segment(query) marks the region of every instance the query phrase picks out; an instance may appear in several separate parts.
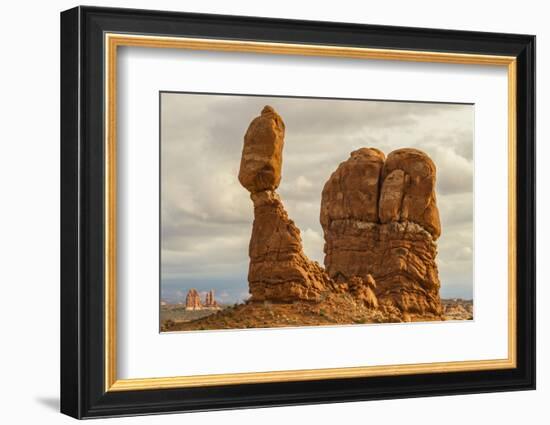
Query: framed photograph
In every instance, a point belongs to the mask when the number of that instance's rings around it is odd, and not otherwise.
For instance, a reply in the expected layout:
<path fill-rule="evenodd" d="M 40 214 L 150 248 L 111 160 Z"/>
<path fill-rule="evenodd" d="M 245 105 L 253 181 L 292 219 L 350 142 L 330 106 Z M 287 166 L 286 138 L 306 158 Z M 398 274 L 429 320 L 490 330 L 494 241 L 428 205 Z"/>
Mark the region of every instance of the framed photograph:
<path fill-rule="evenodd" d="M 535 389 L 535 36 L 91 7 L 78 7 L 61 13 L 61 225 L 61 412 L 80 418 Z"/>

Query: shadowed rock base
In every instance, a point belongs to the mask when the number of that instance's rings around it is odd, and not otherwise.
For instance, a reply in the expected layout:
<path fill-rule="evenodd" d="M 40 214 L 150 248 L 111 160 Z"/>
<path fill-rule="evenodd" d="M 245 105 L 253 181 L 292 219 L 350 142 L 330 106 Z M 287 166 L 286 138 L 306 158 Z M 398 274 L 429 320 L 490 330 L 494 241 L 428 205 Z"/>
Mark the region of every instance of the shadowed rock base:
<path fill-rule="evenodd" d="M 435 262 L 436 252 L 436 245 L 429 233 L 420 226 L 412 222 L 381 224 L 358 221 L 349 219 L 333 221 L 326 232 L 325 259 L 328 274 L 337 282 L 347 282 L 355 277 L 372 275 L 376 283 L 375 292 L 380 304 L 384 306 L 394 306 L 402 311 L 422 316 L 431 315 L 440 316 L 439 283 L 437 267 Z"/>
<path fill-rule="evenodd" d="M 329 279 L 324 270 L 318 263 L 310 261 L 303 253 L 300 232 L 288 215 L 277 193 L 273 191 L 264 191 L 250 195 L 254 205 L 254 220 L 252 234 L 249 249 L 250 262 L 249 269 L 249 288 L 253 301 L 273 300 L 278 301 L 311 300 L 319 301 L 322 290 L 326 290 Z"/>

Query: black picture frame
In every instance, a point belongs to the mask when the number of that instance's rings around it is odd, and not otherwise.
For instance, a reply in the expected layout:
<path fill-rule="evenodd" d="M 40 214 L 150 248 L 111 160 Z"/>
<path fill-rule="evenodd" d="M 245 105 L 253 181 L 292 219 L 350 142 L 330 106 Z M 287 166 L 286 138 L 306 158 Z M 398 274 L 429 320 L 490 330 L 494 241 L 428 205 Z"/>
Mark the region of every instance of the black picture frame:
<path fill-rule="evenodd" d="M 535 36 L 527 35 L 444 30 L 261 18 L 91 7 L 78 7 L 61 12 L 61 412 L 76 418 L 81 418 L 322 403 L 535 389 Z M 304 381 L 112 392 L 105 392 L 104 291 L 104 179 L 105 173 L 103 137 L 104 133 L 104 32 L 130 33 L 289 43 L 513 56 L 517 58 L 517 219 L 517 367 L 512 369 Z"/>

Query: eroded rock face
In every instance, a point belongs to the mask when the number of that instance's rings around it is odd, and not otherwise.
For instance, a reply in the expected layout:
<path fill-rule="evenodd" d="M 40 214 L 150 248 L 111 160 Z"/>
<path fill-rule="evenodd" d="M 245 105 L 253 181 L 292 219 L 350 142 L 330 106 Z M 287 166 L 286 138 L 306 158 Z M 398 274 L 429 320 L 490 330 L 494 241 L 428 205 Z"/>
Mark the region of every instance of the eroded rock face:
<path fill-rule="evenodd" d="M 399 221 L 403 222 L 410 221 L 418 224 L 428 231 L 436 239 L 441 235 L 441 228 L 435 193 L 436 167 L 432 160 L 423 152 L 416 149 L 406 148 L 391 152 L 385 161 L 381 177 L 383 182 L 380 197 L 379 216 L 382 223 Z"/>
<path fill-rule="evenodd" d="M 303 251 L 300 232 L 288 215 L 279 196 L 275 191 L 281 181 L 282 149 L 284 142 L 284 124 L 280 116 L 271 107 L 265 106 L 261 115 L 253 120 L 245 136 L 239 178 L 242 185 L 251 192 L 251 196 L 254 206 L 254 220 L 249 249 L 250 262 L 248 278 L 251 301 L 276 301 L 287 302 L 297 300 L 318 301 L 330 280 L 320 265 L 309 260 Z"/>
<path fill-rule="evenodd" d="M 374 291 L 376 287 L 376 283 L 372 275 L 368 274 L 364 279 L 360 277 L 356 276 L 352 277 L 349 281 L 348 285 L 350 294 L 354 296 L 357 299 L 361 301 L 368 307 L 374 309 L 378 308 L 378 302 L 377 297 Z"/>
<path fill-rule="evenodd" d="M 198 292 L 195 288 L 193 288 L 188 291 L 186 298 L 186 310 L 200 310 L 202 309 L 202 305 L 199 293 Z"/>
<path fill-rule="evenodd" d="M 341 164 L 326 183 L 322 194 L 321 213 L 320 219 L 322 226 L 326 226 L 329 222 L 353 217 L 360 221 L 374 222 L 378 221 L 379 182 L 385 158 L 384 154 L 376 148 L 362 148 L 351 153 L 350 158 Z"/>
<path fill-rule="evenodd" d="M 252 193 L 268 190 L 275 190 L 279 185 L 281 178 L 282 158 L 282 154 L 284 143 L 285 125 L 282 119 L 271 106 L 265 106 L 262 111 L 260 116 L 256 117 L 251 123 L 245 135 L 240 167 L 238 178 L 241 184 Z"/>
<path fill-rule="evenodd" d="M 341 164 L 326 183 L 322 193 L 321 220 L 325 237 L 325 266 L 329 276 L 338 282 L 349 282 L 356 277 L 367 279 L 370 274 L 376 282 L 375 291 L 378 303 L 383 308 L 399 310 L 408 316 L 412 315 L 441 317 L 441 304 L 439 294 L 440 285 L 436 263 L 437 247 L 435 242 L 441 232 L 435 194 L 435 165 L 425 153 L 412 149 L 402 149 L 390 153 L 385 161 L 379 151 L 365 148 L 352 153 L 350 158 Z M 376 157 L 376 167 L 363 159 Z M 336 201 L 347 207 L 338 210 L 332 203 Z M 358 169 L 362 164 L 366 169 L 363 174 Z M 349 178 L 356 175 L 358 180 Z M 359 160 L 357 152 L 362 152 Z"/>
<path fill-rule="evenodd" d="M 433 161 L 423 152 L 413 149 L 400 149 L 387 156 L 375 148 L 363 148 L 352 152 L 350 158 L 341 164 L 326 183 L 322 195 L 320 220 L 325 234 L 325 270 L 304 254 L 299 230 L 289 217 L 276 190 L 280 183 L 285 129 L 284 121 L 271 107 L 265 106 L 259 117 L 253 120 L 245 135 L 238 181 L 250 192 L 254 207 L 254 220 L 249 249 L 250 262 L 248 279 L 251 301 L 272 301 L 319 300 L 325 291 L 347 292 L 370 308 L 380 308 L 402 320 L 412 320 L 415 316 L 440 318 L 441 314 L 438 271 L 435 260 L 437 253 L 436 241 L 441 231 L 435 195 L 436 170 Z"/>

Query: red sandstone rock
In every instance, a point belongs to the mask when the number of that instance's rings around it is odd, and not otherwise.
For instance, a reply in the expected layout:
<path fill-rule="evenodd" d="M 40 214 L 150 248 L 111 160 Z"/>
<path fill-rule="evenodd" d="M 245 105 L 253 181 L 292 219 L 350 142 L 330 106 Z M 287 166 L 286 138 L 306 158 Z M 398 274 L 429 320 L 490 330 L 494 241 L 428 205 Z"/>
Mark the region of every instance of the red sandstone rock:
<path fill-rule="evenodd" d="M 374 309 L 378 308 L 378 301 L 374 291 L 376 287 L 376 284 L 374 279 L 371 274 L 367 274 L 365 279 L 355 276 L 350 279 L 348 284 L 350 293 L 356 298 L 364 303 L 366 307 L 372 308 Z"/>
<path fill-rule="evenodd" d="M 280 172 L 282 164 L 282 147 L 284 143 L 284 123 L 278 114 L 271 107 L 265 106 L 261 116 L 253 120 L 245 136 L 239 179 L 242 185 L 250 191 L 254 207 L 254 220 L 249 249 L 250 262 L 248 276 L 251 301 L 284 301 L 305 300 L 318 301 L 330 280 L 321 266 L 309 260 L 303 251 L 300 232 L 288 215 L 279 196 L 274 190 L 280 182 Z"/>
<path fill-rule="evenodd" d="M 326 183 L 322 194 L 322 198 L 320 219 L 323 226 L 327 225 L 330 221 L 351 218 L 364 221 L 374 222 L 378 221 L 378 206 L 380 177 L 385 158 L 382 152 L 374 148 L 362 148 L 351 153 L 350 158 L 341 164 Z"/>
<path fill-rule="evenodd" d="M 215 298 L 214 291 L 215 290 L 209 290 L 211 291 L 207 292 L 205 300 L 204 307 L 209 308 L 219 308 L 219 306 Z"/>
<path fill-rule="evenodd" d="M 323 189 L 320 218 L 325 234 L 325 270 L 303 254 L 300 231 L 289 218 L 275 189 L 280 184 L 285 126 L 280 116 L 267 105 L 259 116 L 253 120 L 245 136 L 238 181 L 250 192 L 254 207 L 254 221 L 249 250 L 250 262 L 248 279 L 251 301 L 271 301 L 320 300 L 324 291 L 347 292 L 370 308 L 380 306 L 387 315 L 405 320 L 428 317 L 440 318 L 439 278 L 435 260 L 437 249 L 435 242 L 441 232 L 435 194 L 435 166 L 427 155 L 415 149 L 402 149 L 391 153 L 387 159 L 381 151 L 373 148 L 358 149 L 333 173 Z"/>
<path fill-rule="evenodd" d="M 359 199 L 356 191 L 361 182 L 341 177 L 353 173 L 360 175 L 354 154 L 333 173 L 323 190 L 321 208 L 321 221 L 325 237 L 325 266 L 329 276 L 338 282 L 350 282 L 355 277 L 367 279 L 370 274 L 376 281 L 375 291 L 379 304 L 392 311 L 396 309 L 407 315 L 439 318 L 441 314 L 440 287 L 436 262 L 437 248 L 435 240 L 440 234 L 439 218 L 435 198 L 435 167 L 427 155 L 417 150 L 402 149 L 391 153 L 385 163 L 380 166 L 378 180 L 375 174 L 367 174 L 370 181 L 382 181 L 379 199 L 367 198 Z M 346 206 L 345 214 L 334 214 L 335 207 L 331 204 L 337 200 Z M 378 212 L 377 217 L 371 213 L 375 208 Z"/>
<path fill-rule="evenodd" d="M 405 185 L 408 179 L 405 173 L 401 170 L 397 169 L 387 175 L 383 182 L 379 203 L 379 217 L 381 222 L 384 223 L 401 220 L 401 209 L 404 193 Z"/>
<path fill-rule="evenodd" d="M 253 301 L 272 300 L 280 301 L 305 300 L 318 300 L 322 291 L 326 289 L 326 285 L 329 280 L 324 271 L 317 263 L 310 261 L 303 252 L 302 247 L 300 232 L 288 215 L 277 193 L 270 191 L 251 194 L 254 205 L 254 220 L 252 234 L 249 249 L 250 262 L 249 271 L 249 286 Z"/>
<path fill-rule="evenodd" d="M 282 153 L 284 143 L 285 125 L 282 119 L 271 106 L 265 106 L 262 111 L 260 116 L 255 118 L 251 123 L 245 135 L 239 173 L 238 177 L 241 184 L 252 193 L 268 190 L 275 190 L 279 185 L 281 179 Z"/>
<path fill-rule="evenodd" d="M 187 293 L 185 306 L 186 304 L 186 310 L 200 310 L 202 309 L 202 305 L 199 293 L 198 292 L 195 288 L 191 288 Z"/>
<path fill-rule="evenodd" d="M 396 221 L 411 221 L 420 225 L 429 232 L 435 240 L 440 236 L 441 228 L 439 214 L 436 202 L 435 188 L 436 176 L 436 167 L 432 160 L 421 150 L 407 148 L 397 150 L 390 153 L 385 161 L 382 173 L 383 181 L 380 198 L 379 212 L 381 223 Z"/>

